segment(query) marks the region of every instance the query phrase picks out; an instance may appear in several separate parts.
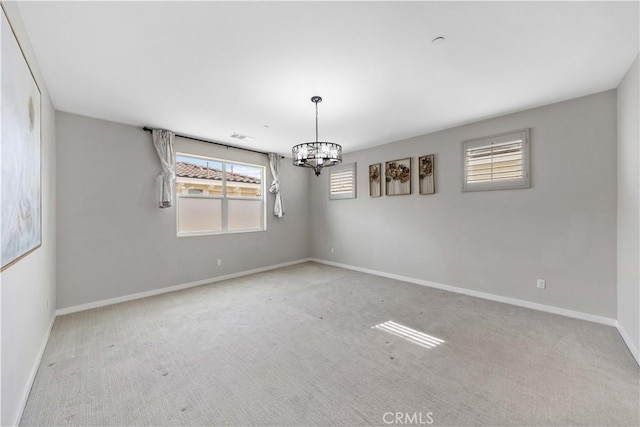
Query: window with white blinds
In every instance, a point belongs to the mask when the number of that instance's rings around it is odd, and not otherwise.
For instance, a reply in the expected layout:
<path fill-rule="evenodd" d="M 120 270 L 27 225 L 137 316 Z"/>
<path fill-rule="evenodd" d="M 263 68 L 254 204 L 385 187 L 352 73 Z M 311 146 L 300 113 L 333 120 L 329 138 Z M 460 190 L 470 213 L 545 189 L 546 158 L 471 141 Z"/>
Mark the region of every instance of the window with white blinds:
<path fill-rule="evenodd" d="M 356 163 L 351 163 L 349 164 L 343 165 L 331 168 L 329 173 L 330 193 L 330 199 L 349 199 L 356 198 Z"/>
<path fill-rule="evenodd" d="M 502 134 L 462 141 L 463 171 L 463 191 L 473 191 L 507 189 L 530 188 L 529 157 L 529 128 Z"/>

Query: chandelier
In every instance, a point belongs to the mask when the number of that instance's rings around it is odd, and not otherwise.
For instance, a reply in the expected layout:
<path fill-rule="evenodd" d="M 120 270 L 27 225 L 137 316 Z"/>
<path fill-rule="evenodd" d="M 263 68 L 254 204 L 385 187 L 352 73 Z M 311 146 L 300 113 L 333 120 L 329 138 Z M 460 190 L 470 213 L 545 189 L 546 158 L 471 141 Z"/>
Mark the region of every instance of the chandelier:
<path fill-rule="evenodd" d="M 316 113 L 316 142 L 309 142 L 296 145 L 292 148 L 292 156 L 293 164 L 296 166 L 313 168 L 316 176 L 319 176 L 322 168 L 327 167 L 334 166 L 342 162 L 342 149 L 341 145 L 335 143 L 318 141 L 318 103 L 322 101 L 322 97 L 314 96 L 310 100 L 315 103 Z"/>

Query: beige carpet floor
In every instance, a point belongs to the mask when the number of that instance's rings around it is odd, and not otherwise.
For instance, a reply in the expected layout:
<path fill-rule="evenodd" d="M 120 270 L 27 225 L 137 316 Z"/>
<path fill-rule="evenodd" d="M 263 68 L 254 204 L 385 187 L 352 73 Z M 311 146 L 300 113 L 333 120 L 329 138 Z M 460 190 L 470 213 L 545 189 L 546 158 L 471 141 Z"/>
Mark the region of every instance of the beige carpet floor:
<path fill-rule="evenodd" d="M 307 263 L 181 291 L 63 316 L 57 318 L 20 425 L 90 426 L 97 425 L 429 425 L 556 425 L 639 425 L 639 369 L 615 328 L 313 263 Z M 391 320 L 391 326 L 373 328 Z"/>

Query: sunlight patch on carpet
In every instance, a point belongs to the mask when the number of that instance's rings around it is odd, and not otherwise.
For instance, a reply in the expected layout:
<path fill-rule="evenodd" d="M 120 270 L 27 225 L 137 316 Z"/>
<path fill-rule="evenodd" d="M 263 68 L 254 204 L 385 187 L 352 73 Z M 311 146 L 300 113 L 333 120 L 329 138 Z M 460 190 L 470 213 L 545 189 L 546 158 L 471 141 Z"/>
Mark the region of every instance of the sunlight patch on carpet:
<path fill-rule="evenodd" d="M 379 329 L 402 338 L 414 344 L 430 349 L 444 343 L 446 341 L 432 336 L 416 330 L 392 321 L 386 321 L 388 322 L 381 323 L 372 327 L 372 329 Z"/>

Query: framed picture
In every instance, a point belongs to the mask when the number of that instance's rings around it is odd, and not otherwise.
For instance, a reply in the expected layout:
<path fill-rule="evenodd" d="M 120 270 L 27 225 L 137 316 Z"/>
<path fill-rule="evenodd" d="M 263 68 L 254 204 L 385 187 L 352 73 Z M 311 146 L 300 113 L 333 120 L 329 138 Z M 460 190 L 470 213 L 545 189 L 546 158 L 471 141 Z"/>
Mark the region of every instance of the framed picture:
<path fill-rule="evenodd" d="M 381 163 L 369 165 L 369 197 L 380 197 L 382 192 Z"/>
<path fill-rule="evenodd" d="M 2 125 L 0 142 L 1 160 L 1 271 L 6 269 L 36 249 L 41 246 L 41 120 L 40 91 L 5 14 L 3 9 L 0 24 L 2 49 L 1 54 L 2 102 L 1 119 Z"/>
<path fill-rule="evenodd" d="M 419 179 L 419 193 L 424 195 L 431 194 L 435 194 L 435 155 L 433 154 L 423 156 L 419 157 L 418 161 Z"/>
<path fill-rule="evenodd" d="M 387 161 L 385 164 L 385 191 L 386 195 L 406 195 L 411 194 L 411 158 L 401 159 L 402 160 Z"/>

